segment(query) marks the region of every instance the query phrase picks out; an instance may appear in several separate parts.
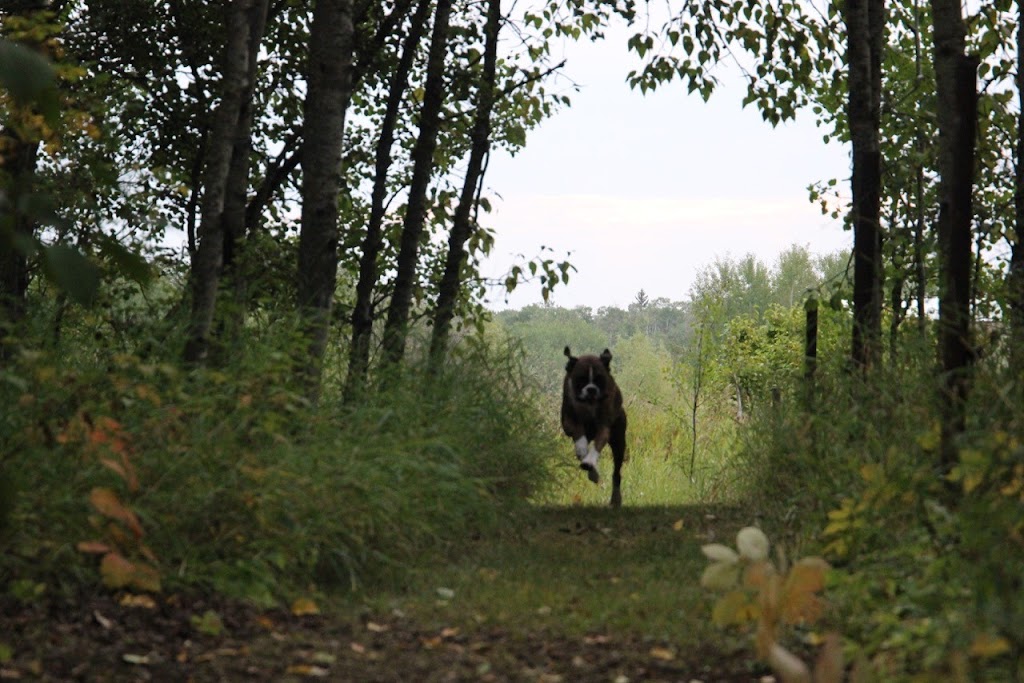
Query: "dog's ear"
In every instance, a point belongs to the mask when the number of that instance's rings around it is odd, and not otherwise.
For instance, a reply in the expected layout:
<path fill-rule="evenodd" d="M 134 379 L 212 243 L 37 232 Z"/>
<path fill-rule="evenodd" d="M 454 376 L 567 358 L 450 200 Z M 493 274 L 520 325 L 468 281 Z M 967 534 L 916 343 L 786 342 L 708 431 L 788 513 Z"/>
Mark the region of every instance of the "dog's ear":
<path fill-rule="evenodd" d="M 572 356 L 569 345 L 564 348 L 564 354 L 568 359 L 566 366 L 566 371 L 570 372 L 575 365 L 578 360 L 578 358 Z"/>
<path fill-rule="evenodd" d="M 613 357 L 610 351 L 606 348 L 601 354 L 600 358 L 606 369 L 610 369 L 610 363 Z"/>

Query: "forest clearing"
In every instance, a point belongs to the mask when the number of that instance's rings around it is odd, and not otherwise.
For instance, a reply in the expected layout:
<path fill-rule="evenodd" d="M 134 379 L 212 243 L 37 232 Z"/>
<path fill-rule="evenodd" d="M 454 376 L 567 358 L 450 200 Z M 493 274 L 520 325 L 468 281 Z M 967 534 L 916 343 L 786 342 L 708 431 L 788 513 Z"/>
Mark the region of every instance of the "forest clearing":
<path fill-rule="evenodd" d="M 752 1 L 669 2 L 663 16 L 632 0 L 554 0 L 522 7 L 493 0 L 181 0 L 161 2 L 7 0 L 0 22 L 0 680 L 606 680 L 842 682 L 1024 680 L 1024 158 L 1021 2 Z M 642 65 L 623 77 L 640 93 L 677 86 L 708 100 L 719 86 L 717 68 L 734 64 L 769 135 L 800 112 L 850 152 L 850 176 L 813 181 L 808 197 L 853 238 L 851 251 L 820 255 L 797 243 L 771 258 L 714 255 L 672 299 L 637 291 L 628 305 L 558 307 L 553 296 L 571 286 L 575 265 L 541 246 L 496 278 L 483 270 L 496 238 L 487 221 L 502 192 L 484 182 L 491 151 L 520 152 L 538 126 L 573 101 L 558 85 L 557 43 L 599 39 L 613 23 L 634 32 L 626 47 Z M 628 419 L 621 497 L 609 490 L 611 455 L 588 426 L 568 438 L 559 419 L 569 349 L 590 356 L 582 402 L 601 399 L 610 366 Z M 540 304 L 495 311 L 492 291 L 536 287 Z M 621 454 L 622 414 L 617 411 L 610 442 Z"/>

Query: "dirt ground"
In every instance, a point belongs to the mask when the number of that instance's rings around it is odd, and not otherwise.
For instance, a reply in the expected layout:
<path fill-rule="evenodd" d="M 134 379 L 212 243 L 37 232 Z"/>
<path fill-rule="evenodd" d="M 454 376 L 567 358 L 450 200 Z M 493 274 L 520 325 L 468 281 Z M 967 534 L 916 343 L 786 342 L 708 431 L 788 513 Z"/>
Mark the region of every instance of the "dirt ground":
<path fill-rule="evenodd" d="M 0 666 L 0 680 L 91 681 L 280 681 L 313 679 L 368 682 L 467 681 L 527 681 L 545 683 L 577 681 L 769 681 L 743 661 L 704 647 L 676 654 L 663 645 L 640 636 L 594 634 L 575 639 L 548 632 L 516 633 L 491 626 L 468 632 L 457 628 L 426 630 L 395 615 L 333 620 L 322 615 L 296 617 L 287 611 L 260 611 L 244 604 L 221 601 L 215 603 L 173 595 L 149 600 L 128 594 L 95 596 L 78 600 L 20 604 L 8 598 L 0 599 L 0 641 L 11 647 L 13 657 Z"/>

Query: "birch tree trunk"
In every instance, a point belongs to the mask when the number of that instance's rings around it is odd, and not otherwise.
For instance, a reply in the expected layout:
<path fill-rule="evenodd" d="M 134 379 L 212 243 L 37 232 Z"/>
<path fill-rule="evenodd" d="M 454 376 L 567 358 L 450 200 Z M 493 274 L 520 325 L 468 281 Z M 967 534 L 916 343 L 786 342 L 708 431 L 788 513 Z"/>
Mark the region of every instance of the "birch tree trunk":
<path fill-rule="evenodd" d="M 351 318 L 352 332 L 345 392 L 346 400 L 352 401 L 365 383 L 368 370 L 374 318 L 373 295 L 378 282 L 378 260 L 384 244 L 383 224 L 389 170 L 391 166 L 395 129 L 403 99 L 407 91 L 411 72 L 420 43 L 426 30 L 431 0 L 420 0 L 403 43 L 399 62 L 390 82 L 388 97 L 375 152 L 375 172 L 370 215 L 362 245 L 356 291 L 356 298 Z"/>
<path fill-rule="evenodd" d="M 210 332 L 214 316 L 223 262 L 225 233 L 224 213 L 234 146 L 239 132 L 241 113 L 245 99 L 251 92 L 249 68 L 250 56 L 250 13 L 260 0 L 233 0 L 228 16 L 224 66 L 221 84 L 221 101 L 217 108 L 211 133 L 203 184 L 203 192 L 198 251 L 192 266 L 192 307 L 188 338 L 184 354 L 186 362 L 203 363 L 209 354 Z"/>
<path fill-rule="evenodd" d="M 318 395 L 337 272 L 339 197 L 342 190 L 341 156 L 346 114 L 351 95 L 353 42 L 353 8 L 351 0 L 317 0 L 312 23 L 301 158 L 302 172 L 302 204 L 297 277 L 297 306 L 302 322 L 306 345 L 306 356 L 300 367 L 312 396 Z"/>
<path fill-rule="evenodd" d="M 452 0 L 438 0 L 436 7 L 419 125 L 420 131 L 412 154 L 413 170 L 399 251 L 396 276 L 384 331 L 383 348 L 385 362 L 394 366 L 402 360 L 406 346 L 410 313 L 417 272 L 419 244 L 425 227 L 427 208 L 427 193 L 433 170 L 433 156 L 435 152 L 441 112 L 444 99 L 444 70 L 448 39 L 448 29 Z"/>
<path fill-rule="evenodd" d="M 248 13 L 248 52 L 246 88 L 239 111 L 239 117 L 232 148 L 232 155 L 226 185 L 223 219 L 224 244 L 223 251 L 223 276 L 234 289 L 233 304 L 223 311 L 220 326 L 226 341 L 237 341 L 245 320 L 245 307 L 247 299 L 247 273 L 238 269 L 240 251 L 243 246 L 247 228 L 247 208 L 252 147 L 253 97 L 257 75 L 258 55 L 266 24 L 270 0 L 256 0 Z"/>
<path fill-rule="evenodd" d="M 456 304 L 462 284 L 462 269 L 466 259 L 465 245 L 476 225 L 471 215 L 476 204 L 486 156 L 490 146 L 491 115 L 495 99 L 497 52 L 497 45 L 501 22 L 500 0 L 489 0 L 485 33 L 486 38 L 483 68 L 471 137 L 471 151 L 458 206 L 455 213 L 449 239 L 449 247 L 444 271 L 440 283 L 434 318 L 430 352 L 432 360 L 440 360 L 445 354 Z"/>

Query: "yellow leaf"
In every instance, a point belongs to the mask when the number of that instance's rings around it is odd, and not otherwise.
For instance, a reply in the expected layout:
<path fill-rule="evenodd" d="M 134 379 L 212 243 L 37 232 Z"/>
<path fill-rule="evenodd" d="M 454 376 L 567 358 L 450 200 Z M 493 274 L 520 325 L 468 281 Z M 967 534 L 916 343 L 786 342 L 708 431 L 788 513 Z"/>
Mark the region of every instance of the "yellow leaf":
<path fill-rule="evenodd" d="M 108 545 L 99 541 L 84 541 L 78 543 L 76 547 L 79 552 L 90 554 L 103 554 L 111 552 L 112 548 Z"/>
<path fill-rule="evenodd" d="M 325 678 L 330 674 L 329 670 L 318 666 L 306 664 L 298 664 L 289 666 L 286 671 L 287 674 L 309 677 Z"/>
<path fill-rule="evenodd" d="M 672 661 L 675 657 L 675 652 L 669 648 L 658 646 L 654 646 L 649 652 L 650 656 L 661 661 Z"/>
<path fill-rule="evenodd" d="M 119 604 L 126 607 L 134 607 L 146 609 L 156 609 L 156 602 L 149 595 L 142 595 L 126 594 L 120 599 Z"/>
<path fill-rule="evenodd" d="M 672 527 L 674 531 L 681 531 L 684 527 L 684 520 L 680 519 L 673 523 Z"/>
<path fill-rule="evenodd" d="M 712 621 L 715 625 L 720 627 L 746 624 L 756 619 L 760 613 L 758 605 L 745 593 L 741 591 L 732 591 L 717 601 L 712 610 Z"/>
<path fill-rule="evenodd" d="M 104 585 L 111 588 L 120 588 L 129 585 L 133 580 L 135 573 L 135 568 L 134 564 L 116 552 L 111 552 L 104 556 L 101 562 L 100 571 Z"/>
<path fill-rule="evenodd" d="M 977 635 L 969 648 L 969 654 L 972 656 L 986 658 L 1002 655 L 1010 650 L 1010 646 L 1007 640 L 1002 637 L 987 633 Z"/>
<path fill-rule="evenodd" d="M 722 591 L 735 587 L 739 578 L 739 565 L 736 563 L 728 563 L 716 562 L 707 566 L 702 575 L 700 582 L 701 586 L 709 590 Z"/>
<path fill-rule="evenodd" d="M 320 614 L 320 610 L 314 601 L 308 598 L 299 598 L 292 603 L 291 610 L 294 615 L 299 616 L 315 615 Z"/>

